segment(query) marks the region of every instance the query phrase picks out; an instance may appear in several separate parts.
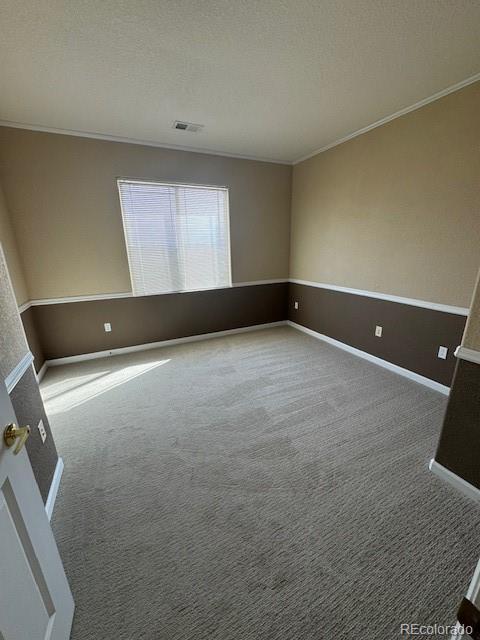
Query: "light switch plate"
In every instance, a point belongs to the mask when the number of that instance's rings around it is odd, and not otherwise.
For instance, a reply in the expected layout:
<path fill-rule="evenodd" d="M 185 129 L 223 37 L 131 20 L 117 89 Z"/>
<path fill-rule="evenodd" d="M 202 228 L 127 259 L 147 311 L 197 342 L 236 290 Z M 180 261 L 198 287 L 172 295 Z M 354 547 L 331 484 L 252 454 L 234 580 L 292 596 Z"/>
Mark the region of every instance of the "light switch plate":
<path fill-rule="evenodd" d="M 107 322 L 105 323 L 104 324 L 104 328 L 105 332 L 111 332 L 112 328 L 111 327 L 111 323 Z"/>
<path fill-rule="evenodd" d="M 378 324 L 375 328 L 375 336 L 378 337 L 382 337 L 382 333 L 383 329 L 382 326 L 378 326 Z"/>
<path fill-rule="evenodd" d="M 445 359 L 447 358 L 448 350 L 448 348 L 444 346 L 440 346 L 438 350 L 438 358 Z"/>
<path fill-rule="evenodd" d="M 299 305 L 298 301 L 295 301 L 294 304 L 294 309 L 297 310 L 299 309 Z"/>
<path fill-rule="evenodd" d="M 47 436 L 47 434 L 42 420 L 40 420 L 40 421 L 38 424 L 38 430 L 40 434 L 41 440 L 42 438 L 42 443 L 45 443 Z"/>

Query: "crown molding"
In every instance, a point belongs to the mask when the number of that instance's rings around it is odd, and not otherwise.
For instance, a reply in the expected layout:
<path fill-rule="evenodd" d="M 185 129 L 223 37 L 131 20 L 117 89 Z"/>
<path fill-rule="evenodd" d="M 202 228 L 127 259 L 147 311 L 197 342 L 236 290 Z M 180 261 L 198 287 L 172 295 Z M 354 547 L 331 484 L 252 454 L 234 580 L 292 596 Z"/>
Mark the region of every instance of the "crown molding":
<path fill-rule="evenodd" d="M 140 139 L 132 138 L 79 130 L 50 127 L 41 125 L 5 120 L 0 120 L 0 127 L 4 127 L 28 130 L 37 132 L 48 133 L 93 139 L 111 142 L 153 147 L 157 148 L 230 158 L 235 159 L 292 166 L 292 162 L 269 158 L 223 152 L 209 149 L 179 145 L 162 143 Z"/>
<path fill-rule="evenodd" d="M 63 135 L 68 135 L 77 137 L 144 146 L 224 157 L 229 158 L 290 166 L 298 164 L 328 150 L 422 107 L 447 95 L 463 88 L 480 80 L 480 72 L 470 77 L 446 88 L 409 106 L 403 108 L 385 117 L 296 159 L 292 160 L 283 160 L 232 153 L 182 145 L 169 144 L 134 138 L 110 135 L 94 132 L 52 127 L 28 123 L 5 120 L 0 120 L 0 127 L 7 127 Z"/>
<path fill-rule="evenodd" d="M 443 97 L 461 89 L 480 80 L 480 72 L 470 77 L 446 88 L 409 106 L 403 108 L 373 123 L 355 131 L 347 135 L 292 161 L 293 166 L 328 150 L 374 129 L 402 116 L 418 109 Z"/>

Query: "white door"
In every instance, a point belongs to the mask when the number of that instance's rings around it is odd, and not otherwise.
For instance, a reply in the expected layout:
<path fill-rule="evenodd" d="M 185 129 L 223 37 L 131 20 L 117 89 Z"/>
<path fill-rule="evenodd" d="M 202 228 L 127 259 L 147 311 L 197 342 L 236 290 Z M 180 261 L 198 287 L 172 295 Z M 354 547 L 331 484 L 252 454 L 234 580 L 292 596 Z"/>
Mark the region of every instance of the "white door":
<path fill-rule="evenodd" d="M 74 603 L 40 493 L 34 477 L 28 456 L 24 446 L 16 455 L 14 451 L 19 442 L 20 437 L 8 448 L 3 440 L 4 428 L 11 423 L 16 423 L 14 411 L 3 380 L 0 378 L 0 640 L 67 640 L 70 636 L 74 607 Z"/>

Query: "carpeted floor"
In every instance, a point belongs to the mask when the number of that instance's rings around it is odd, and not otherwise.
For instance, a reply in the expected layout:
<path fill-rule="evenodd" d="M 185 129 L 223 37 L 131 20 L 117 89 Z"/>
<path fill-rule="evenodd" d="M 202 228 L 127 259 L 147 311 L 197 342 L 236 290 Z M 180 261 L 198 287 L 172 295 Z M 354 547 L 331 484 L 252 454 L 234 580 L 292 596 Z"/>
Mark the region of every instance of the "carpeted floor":
<path fill-rule="evenodd" d="M 426 469 L 437 439 L 446 402 L 440 394 L 288 328 L 284 327 L 50 369 L 41 387 L 65 471 L 52 522 L 77 605 L 72 640 L 359 640 L 388 640 L 400 637 L 400 623 L 452 623 L 480 553 L 478 508 L 435 477 Z"/>

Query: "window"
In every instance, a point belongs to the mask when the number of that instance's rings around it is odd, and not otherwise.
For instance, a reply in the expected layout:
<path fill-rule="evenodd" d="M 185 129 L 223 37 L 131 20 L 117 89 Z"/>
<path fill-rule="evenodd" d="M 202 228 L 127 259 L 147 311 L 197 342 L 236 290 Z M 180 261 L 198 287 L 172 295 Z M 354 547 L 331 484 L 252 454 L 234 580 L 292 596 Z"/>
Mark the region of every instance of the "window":
<path fill-rule="evenodd" d="M 228 189 L 224 188 L 173 184 L 121 179 L 118 184 L 132 283 L 133 293 L 137 296 L 179 291 L 187 291 L 231 286 L 228 199 Z"/>

